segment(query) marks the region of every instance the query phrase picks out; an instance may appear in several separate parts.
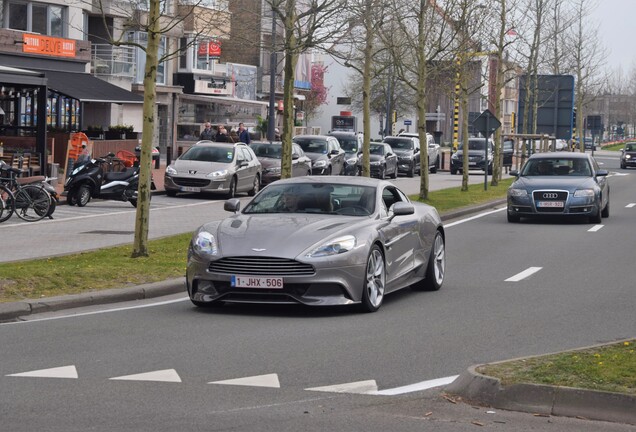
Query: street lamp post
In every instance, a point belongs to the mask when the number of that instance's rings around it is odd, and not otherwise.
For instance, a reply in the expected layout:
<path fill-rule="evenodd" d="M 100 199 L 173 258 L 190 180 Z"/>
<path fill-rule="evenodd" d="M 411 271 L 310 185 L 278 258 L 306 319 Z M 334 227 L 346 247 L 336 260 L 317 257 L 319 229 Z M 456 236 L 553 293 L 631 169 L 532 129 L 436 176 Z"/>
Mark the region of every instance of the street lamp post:
<path fill-rule="evenodd" d="M 270 55 L 270 86 L 269 103 L 268 120 L 267 137 L 270 143 L 274 141 L 275 135 L 275 99 L 276 77 L 276 69 L 277 57 L 275 44 L 276 26 L 275 12 L 272 8 L 272 51 Z"/>

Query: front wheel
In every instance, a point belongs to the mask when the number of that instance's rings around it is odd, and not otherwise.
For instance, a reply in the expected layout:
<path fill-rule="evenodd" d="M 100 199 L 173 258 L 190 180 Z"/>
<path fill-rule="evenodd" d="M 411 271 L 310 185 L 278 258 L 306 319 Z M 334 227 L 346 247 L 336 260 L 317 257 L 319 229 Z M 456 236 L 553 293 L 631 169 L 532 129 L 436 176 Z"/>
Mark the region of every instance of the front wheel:
<path fill-rule="evenodd" d="M 601 213 L 601 216 L 604 218 L 608 218 L 610 214 L 610 206 L 609 199 L 606 205 L 603 209 Z"/>
<path fill-rule="evenodd" d="M 425 279 L 414 285 L 415 290 L 432 291 L 436 291 L 440 289 L 443 283 L 445 275 L 445 266 L 446 262 L 445 247 L 445 243 L 444 238 L 441 232 L 437 230 L 434 240 L 426 270 Z"/>
<path fill-rule="evenodd" d="M 13 193 L 7 188 L 1 185 L 0 186 L 0 223 L 5 221 L 9 219 L 13 215 L 15 208 L 15 199 Z"/>
<path fill-rule="evenodd" d="M 378 310 L 382 304 L 385 290 L 386 274 L 383 254 L 378 245 L 374 245 L 369 254 L 366 267 L 365 278 L 362 296 L 362 307 L 365 312 L 374 312 Z"/>
<path fill-rule="evenodd" d="M 254 176 L 253 187 L 248 193 L 249 196 L 253 196 L 257 194 L 255 193 L 258 193 L 260 185 L 260 179 L 259 175 Z"/>
<path fill-rule="evenodd" d="M 15 213 L 22 219 L 29 222 L 39 221 L 47 215 L 50 209 L 51 203 L 51 197 L 48 192 L 41 187 L 34 185 L 27 185 L 19 189 L 15 194 Z"/>
<path fill-rule="evenodd" d="M 236 184 L 237 182 L 236 177 L 232 177 L 231 181 L 230 182 L 229 189 L 227 193 L 227 198 L 234 198 L 236 193 Z"/>
<path fill-rule="evenodd" d="M 77 206 L 82 207 L 86 206 L 90 200 L 91 198 L 91 194 L 90 189 L 88 185 L 84 184 L 78 188 L 75 199 Z"/>
<path fill-rule="evenodd" d="M 517 215 L 513 214 L 508 211 L 507 212 L 507 221 L 510 223 L 516 223 L 520 221 L 520 217 Z"/>

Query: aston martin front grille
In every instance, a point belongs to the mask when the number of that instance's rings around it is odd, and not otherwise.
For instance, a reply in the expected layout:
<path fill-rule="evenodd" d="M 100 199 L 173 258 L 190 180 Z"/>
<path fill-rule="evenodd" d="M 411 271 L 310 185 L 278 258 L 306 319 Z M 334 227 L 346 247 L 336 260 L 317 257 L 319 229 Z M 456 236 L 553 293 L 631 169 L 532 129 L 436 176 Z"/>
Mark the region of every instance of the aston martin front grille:
<path fill-rule="evenodd" d="M 303 263 L 289 259 L 269 257 L 251 257 L 227 257 L 210 263 L 209 268 L 210 272 L 229 274 L 252 275 L 289 276 L 301 276 L 312 275 L 316 272 L 312 265 Z"/>

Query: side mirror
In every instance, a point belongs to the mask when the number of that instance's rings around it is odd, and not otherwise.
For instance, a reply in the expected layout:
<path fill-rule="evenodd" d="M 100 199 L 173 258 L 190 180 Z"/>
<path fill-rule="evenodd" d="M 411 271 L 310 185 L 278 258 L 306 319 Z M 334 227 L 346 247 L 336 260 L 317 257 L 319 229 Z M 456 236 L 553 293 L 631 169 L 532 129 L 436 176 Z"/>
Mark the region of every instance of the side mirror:
<path fill-rule="evenodd" d="M 338 155 L 339 153 L 340 152 L 336 149 L 333 150 L 328 154 L 333 155 Z"/>
<path fill-rule="evenodd" d="M 410 203 L 404 202 L 397 202 L 391 206 L 392 215 L 390 216 L 391 221 L 394 217 L 414 214 L 415 210 L 414 206 Z"/>
<path fill-rule="evenodd" d="M 299 155 L 295 153 L 293 154 L 292 155 L 292 160 L 296 160 L 299 159 Z"/>
<path fill-rule="evenodd" d="M 233 198 L 226 201 L 225 200 L 224 206 L 224 210 L 227 211 L 237 213 L 240 209 L 240 200 L 237 198 Z"/>
<path fill-rule="evenodd" d="M 609 173 L 609 171 L 604 169 L 600 169 L 594 174 L 597 176 L 607 176 Z"/>
<path fill-rule="evenodd" d="M 513 170 L 509 171 L 509 173 L 511 176 L 519 177 L 519 171 L 517 170 Z"/>
<path fill-rule="evenodd" d="M 240 168 L 247 166 L 248 166 L 248 162 L 243 160 L 241 161 L 239 161 L 237 165 Z"/>

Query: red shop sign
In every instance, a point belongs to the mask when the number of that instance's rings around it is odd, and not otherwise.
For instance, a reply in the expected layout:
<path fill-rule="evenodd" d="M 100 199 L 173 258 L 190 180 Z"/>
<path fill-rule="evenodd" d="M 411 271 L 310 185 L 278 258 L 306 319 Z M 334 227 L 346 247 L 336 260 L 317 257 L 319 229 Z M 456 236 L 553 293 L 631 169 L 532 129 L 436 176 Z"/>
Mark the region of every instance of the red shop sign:
<path fill-rule="evenodd" d="M 198 55 L 201 56 L 209 55 L 211 57 L 220 57 L 221 53 L 221 43 L 218 41 L 210 41 L 208 42 L 200 42 L 198 50 Z"/>

